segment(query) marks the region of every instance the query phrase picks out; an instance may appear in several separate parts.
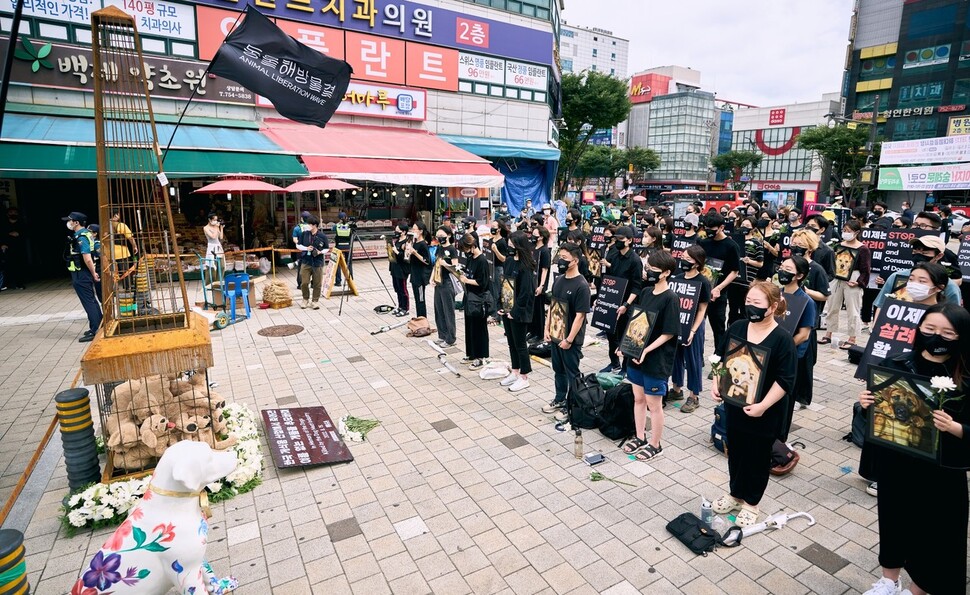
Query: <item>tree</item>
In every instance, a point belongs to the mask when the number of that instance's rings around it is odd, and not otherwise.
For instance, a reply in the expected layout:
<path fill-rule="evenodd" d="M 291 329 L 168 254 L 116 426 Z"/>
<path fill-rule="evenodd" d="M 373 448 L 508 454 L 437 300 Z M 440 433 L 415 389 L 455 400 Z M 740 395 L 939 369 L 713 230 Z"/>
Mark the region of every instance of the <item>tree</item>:
<path fill-rule="evenodd" d="M 648 172 L 659 168 L 661 164 L 660 155 L 651 149 L 640 147 L 629 147 L 624 153 L 624 158 L 628 167 L 632 163 L 634 176 L 642 177 Z"/>
<path fill-rule="evenodd" d="M 584 71 L 578 74 L 568 73 L 562 77 L 562 117 L 565 125 L 560 129 L 559 146 L 561 151 L 556 190 L 557 196 L 564 196 L 580 160 L 589 147 L 589 139 L 599 129 L 610 128 L 627 119 L 632 105 L 628 95 L 628 85 L 626 81 L 595 71 Z"/>
<path fill-rule="evenodd" d="M 753 170 L 760 166 L 764 157 L 760 152 L 752 151 L 736 151 L 732 150 L 718 155 L 711 159 L 711 164 L 716 170 L 729 172 L 732 177 L 732 186 L 733 190 L 738 191 L 744 190 L 751 180 L 743 181 L 741 179 L 747 171 L 749 178 Z"/>
<path fill-rule="evenodd" d="M 858 183 L 860 171 L 866 164 L 868 155 L 866 150 L 870 129 L 864 125 L 853 129 L 843 126 L 828 127 L 822 126 L 812 128 L 801 133 L 797 138 L 797 147 L 814 152 L 813 158 L 820 169 L 825 170 L 825 165 L 830 164 L 831 170 L 830 178 L 845 198 L 847 205 L 862 193 L 862 186 Z M 878 162 L 880 144 L 878 141 L 873 147 L 873 165 Z M 827 181 L 823 179 L 823 185 L 827 185 Z"/>
<path fill-rule="evenodd" d="M 631 164 L 633 165 L 634 175 L 643 175 L 648 171 L 658 168 L 660 164 L 660 159 L 657 153 L 649 149 L 638 147 L 633 147 L 623 150 L 608 146 L 590 146 L 581 156 L 573 175 L 578 187 L 583 187 L 590 178 L 600 179 L 601 184 L 610 189 L 614 188 L 616 179 L 626 174 Z"/>

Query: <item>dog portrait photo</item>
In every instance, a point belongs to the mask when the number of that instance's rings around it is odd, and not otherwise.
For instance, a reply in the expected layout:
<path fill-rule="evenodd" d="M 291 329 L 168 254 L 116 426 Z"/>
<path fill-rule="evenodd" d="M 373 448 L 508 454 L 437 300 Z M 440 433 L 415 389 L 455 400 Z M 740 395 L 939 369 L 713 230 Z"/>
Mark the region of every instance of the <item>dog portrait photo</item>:
<path fill-rule="evenodd" d="M 845 281 L 851 280 L 852 273 L 855 267 L 855 263 L 858 256 L 859 250 L 851 248 L 840 247 L 835 250 L 834 260 L 835 278 Z"/>
<path fill-rule="evenodd" d="M 551 340 L 557 344 L 565 339 L 568 331 L 566 318 L 567 314 L 566 302 L 552 296 L 549 311 L 549 320 L 550 336 Z"/>
<path fill-rule="evenodd" d="M 507 278 L 503 278 L 500 295 L 500 308 L 503 312 L 510 313 L 514 306 L 515 290 L 514 283 L 514 279 Z"/>
<path fill-rule="evenodd" d="M 631 310 L 628 323 L 620 344 L 620 350 L 626 356 L 634 359 L 638 359 L 647 345 L 651 330 L 656 314 L 647 311 L 639 307 L 635 306 Z"/>
<path fill-rule="evenodd" d="M 601 277 L 601 263 L 602 257 L 599 250 L 590 250 L 588 260 L 588 267 L 591 274 L 595 277 Z"/>
<path fill-rule="evenodd" d="M 719 377 L 719 390 L 721 398 L 737 406 L 742 407 L 756 403 L 761 400 L 761 391 L 764 374 L 764 368 L 769 356 L 770 350 L 733 338 L 729 342 L 728 353 L 723 357 L 725 373 Z"/>
<path fill-rule="evenodd" d="M 905 372 L 892 370 L 878 366 L 870 366 L 867 387 L 873 394 L 876 400 L 869 408 L 869 426 L 867 432 L 867 439 L 882 446 L 893 448 L 921 458 L 938 461 L 938 432 L 933 421 L 933 409 L 927 400 L 934 393 L 928 379 Z"/>

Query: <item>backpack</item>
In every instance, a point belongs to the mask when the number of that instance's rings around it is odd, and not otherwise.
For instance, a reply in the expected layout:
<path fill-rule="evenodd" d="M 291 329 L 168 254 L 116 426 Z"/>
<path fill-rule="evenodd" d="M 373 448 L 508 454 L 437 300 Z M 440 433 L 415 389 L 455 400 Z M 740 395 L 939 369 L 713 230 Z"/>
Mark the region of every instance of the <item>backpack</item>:
<path fill-rule="evenodd" d="M 798 453 L 791 449 L 786 443 L 776 439 L 772 447 L 771 462 L 770 470 L 771 475 L 782 476 L 791 472 L 798 463 L 800 459 Z"/>
<path fill-rule="evenodd" d="M 416 338 L 425 337 L 431 335 L 434 331 L 431 327 L 427 317 L 416 317 L 409 320 L 407 324 L 407 336 Z"/>
<path fill-rule="evenodd" d="M 551 356 L 551 343 L 542 341 L 528 347 L 528 354 L 536 356 L 545 359 L 549 359 Z"/>
<path fill-rule="evenodd" d="M 599 384 L 595 374 L 578 375 L 573 381 L 568 394 L 567 405 L 569 412 L 569 422 L 574 428 L 589 429 L 595 429 L 600 427 L 603 422 L 602 415 L 606 398 L 605 392 Z"/>
<path fill-rule="evenodd" d="M 843 437 L 843 440 L 851 442 L 860 448 L 863 446 L 868 424 L 867 410 L 863 409 L 860 403 L 857 402 L 853 404 L 853 412 L 850 432 Z"/>
<path fill-rule="evenodd" d="M 622 382 L 614 387 L 606 390 L 604 406 L 602 413 L 603 423 L 598 429 L 604 436 L 611 440 L 620 440 L 624 441 L 634 436 L 635 432 L 635 424 L 633 410 L 634 397 L 631 384 Z"/>
<path fill-rule="evenodd" d="M 715 449 L 723 454 L 727 455 L 728 449 L 726 434 L 726 422 L 725 415 L 726 411 L 723 403 L 716 406 L 714 410 L 714 422 L 711 427 L 711 435 L 710 439 Z"/>

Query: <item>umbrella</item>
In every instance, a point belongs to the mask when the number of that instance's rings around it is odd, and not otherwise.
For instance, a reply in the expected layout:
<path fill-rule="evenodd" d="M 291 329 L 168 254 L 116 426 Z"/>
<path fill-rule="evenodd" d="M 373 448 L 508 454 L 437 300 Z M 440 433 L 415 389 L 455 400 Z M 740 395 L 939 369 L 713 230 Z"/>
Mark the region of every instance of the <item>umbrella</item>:
<path fill-rule="evenodd" d="M 285 188 L 286 192 L 324 191 L 333 190 L 348 190 L 359 189 L 359 187 L 337 179 L 326 176 L 312 176 L 298 181 Z"/>
<path fill-rule="evenodd" d="M 647 198 L 642 196 L 638 195 L 634 196 L 632 200 L 635 202 L 646 202 Z"/>
<path fill-rule="evenodd" d="M 240 194 L 240 207 L 241 225 L 242 247 L 246 248 L 243 205 L 242 200 L 242 194 L 248 192 L 285 192 L 284 188 L 263 181 L 254 176 L 243 174 L 224 175 L 220 181 L 202 187 L 192 192 L 214 194 L 235 192 Z"/>

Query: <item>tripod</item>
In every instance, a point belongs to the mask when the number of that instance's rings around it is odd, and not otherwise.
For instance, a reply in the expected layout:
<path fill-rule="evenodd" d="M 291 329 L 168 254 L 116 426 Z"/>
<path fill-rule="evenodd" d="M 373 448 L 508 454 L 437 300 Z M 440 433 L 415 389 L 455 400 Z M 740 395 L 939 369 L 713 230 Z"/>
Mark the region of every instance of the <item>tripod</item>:
<path fill-rule="evenodd" d="M 366 248 L 356 231 L 352 231 L 352 237 L 348 254 L 348 260 L 353 260 L 354 239 L 360 246 L 362 251 L 366 254 Z M 377 276 L 392 302 L 393 304 L 395 299 L 387 287 L 383 278 L 372 259 L 368 258 Z M 342 315 L 342 308 L 347 285 L 346 275 L 343 280 L 340 305 L 338 311 L 338 316 Z"/>

